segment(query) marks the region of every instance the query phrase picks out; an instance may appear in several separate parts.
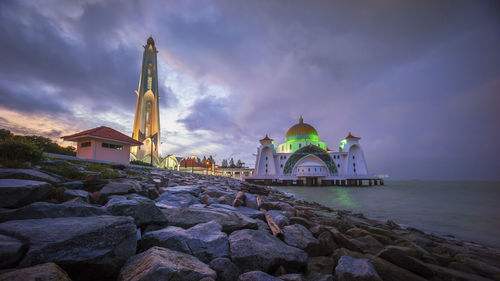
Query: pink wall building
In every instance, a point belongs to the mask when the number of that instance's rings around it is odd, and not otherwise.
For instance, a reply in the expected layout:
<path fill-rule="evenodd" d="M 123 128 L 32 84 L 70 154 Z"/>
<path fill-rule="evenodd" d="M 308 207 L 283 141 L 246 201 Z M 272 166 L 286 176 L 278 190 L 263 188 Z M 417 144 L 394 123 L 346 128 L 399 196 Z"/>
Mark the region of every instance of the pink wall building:
<path fill-rule="evenodd" d="M 88 130 L 71 135 L 62 137 L 64 140 L 77 142 L 77 157 L 80 158 L 100 160 L 128 164 L 130 160 L 130 150 L 131 146 L 135 146 L 142 145 L 142 143 L 127 136 L 109 127 L 103 126 Z"/>

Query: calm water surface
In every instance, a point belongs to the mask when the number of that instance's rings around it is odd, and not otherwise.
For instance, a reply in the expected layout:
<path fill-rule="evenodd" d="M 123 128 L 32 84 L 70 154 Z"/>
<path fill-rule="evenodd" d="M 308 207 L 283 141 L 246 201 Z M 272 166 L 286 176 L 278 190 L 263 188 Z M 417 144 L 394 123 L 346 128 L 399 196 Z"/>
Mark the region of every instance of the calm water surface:
<path fill-rule="evenodd" d="M 460 239 L 476 242 L 495 247 L 500 247 L 500 182 L 466 182 L 444 181 L 386 181 L 386 185 L 373 187 L 298 187 L 294 186 L 284 187 L 275 187 L 279 190 L 294 194 L 297 198 L 316 202 L 337 209 L 343 209 L 363 213 L 367 217 L 384 220 L 392 219 L 397 223 L 440 234 L 451 234 Z"/>

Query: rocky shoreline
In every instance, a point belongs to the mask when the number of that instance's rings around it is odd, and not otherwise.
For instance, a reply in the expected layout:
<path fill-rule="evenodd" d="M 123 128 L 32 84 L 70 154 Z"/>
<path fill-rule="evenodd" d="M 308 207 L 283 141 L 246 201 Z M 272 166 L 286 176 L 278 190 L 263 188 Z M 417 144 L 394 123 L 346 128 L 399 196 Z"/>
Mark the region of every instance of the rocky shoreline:
<path fill-rule="evenodd" d="M 120 166 L 106 166 L 104 171 L 88 171 L 85 163 L 46 160 L 42 166 L 26 169 L 0 168 L 0 280 L 263 280 L 500 280 L 500 251 L 476 244 L 424 233 L 414 228 L 402 228 L 392 221 L 382 223 L 351 212 L 336 210 L 314 203 L 298 200 L 274 189 L 246 183 L 233 179 L 163 170 L 145 169 Z"/>

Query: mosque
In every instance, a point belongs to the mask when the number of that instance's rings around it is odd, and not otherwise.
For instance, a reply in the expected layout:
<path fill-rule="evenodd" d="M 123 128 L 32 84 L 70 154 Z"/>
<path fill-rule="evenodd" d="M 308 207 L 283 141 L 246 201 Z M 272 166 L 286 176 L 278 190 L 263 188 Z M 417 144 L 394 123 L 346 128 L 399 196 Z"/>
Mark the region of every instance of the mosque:
<path fill-rule="evenodd" d="M 270 185 L 301 185 L 312 186 L 321 185 L 325 186 L 338 185 L 352 185 L 357 186 L 364 185 L 383 184 L 382 180 L 369 175 L 363 151 L 359 142 L 360 138 L 353 136 L 350 132 L 340 143 L 338 151 L 329 150 L 325 142 L 320 141 L 316 128 L 304 122 L 301 116 L 298 123 L 287 130 L 284 143 L 275 146 L 274 141 L 266 135 L 260 142 L 257 152 L 254 172 L 252 176 L 245 179 L 245 181 Z"/>

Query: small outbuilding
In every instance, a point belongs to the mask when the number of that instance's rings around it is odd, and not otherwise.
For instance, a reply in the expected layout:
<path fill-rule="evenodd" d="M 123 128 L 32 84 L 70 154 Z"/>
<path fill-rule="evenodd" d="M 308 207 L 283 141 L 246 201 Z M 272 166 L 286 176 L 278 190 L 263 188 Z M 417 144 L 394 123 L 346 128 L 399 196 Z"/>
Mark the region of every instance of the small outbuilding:
<path fill-rule="evenodd" d="M 91 159 L 128 164 L 130 160 L 130 150 L 131 146 L 138 146 L 143 144 L 143 143 L 125 135 L 122 133 L 106 126 L 101 126 L 96 128 L 84 131 L 71 135 L 61 137 L 66 141 L 72 141 L 77 142 L 77 158 Z"/>

